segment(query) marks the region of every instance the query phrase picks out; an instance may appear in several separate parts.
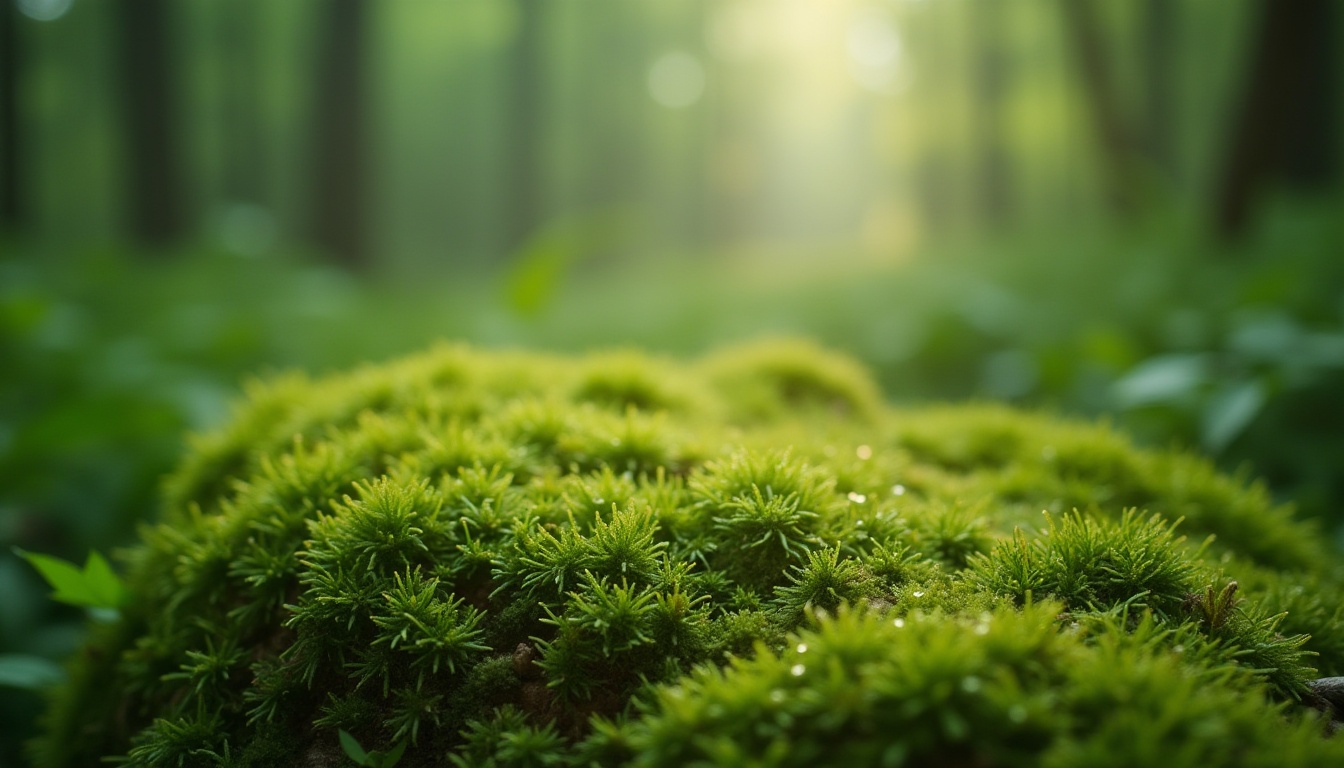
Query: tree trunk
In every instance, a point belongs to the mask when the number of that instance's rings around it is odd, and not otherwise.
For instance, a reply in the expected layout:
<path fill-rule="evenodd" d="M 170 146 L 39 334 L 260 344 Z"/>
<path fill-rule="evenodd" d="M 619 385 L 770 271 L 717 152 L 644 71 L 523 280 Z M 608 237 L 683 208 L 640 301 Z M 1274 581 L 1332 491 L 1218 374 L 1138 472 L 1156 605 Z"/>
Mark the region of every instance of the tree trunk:
<path fill-rule="evenodd" d="M 974 66 L 975 121 L 974 132 L 978 161 L 978 212 L 981 220 L 996 228 L 1002 228 L 1010 222 L 1012 209 L 1009 160 L 1005 140 L 1004 102 L 1008 77 L 1008 58 L 1002 43 L 1004 16 L 1008 3 L 990 1 L 977 6 L 972 13 L 976 50 Z"/>
<path fill-rule="evenodd" d="M 315 243 L 340 265 L 352 270 L 365 270 L 370 266 L 364 193 L 367 172 L 365 106 L 366 95 L 363 75 L 365 48 L 363 33 L 366 0 L 331 0 L 326 6 L 315 77 L 316 101 L 312 131 L 314 152 L 312 173 L 313 199 L 312 237 Z"/>
<path fill-rule="evenodd" d="M 509 79 L 508 88 L 506 163 L 505 236 L 506 246 L 511 253 L 524 245 L 540 226 L 542 213 L 541 121 L 542 117 L 543 67 L 544 0 L 516 0 L 517 23 L 506 70 Z"/>
<path fill-rule="evenodd" d="M 261 203 L 264 197 L 267 166 L 266 138 L 260 120 L 263 81 L 257 60 L 261 52 L 257 42 L 260 19 L 256 13 L 258 5 L 250 0 L 230 0 L 221 8 L 220 43 L 226 64 L 222 84 L 224 115 L 227 127 L 223 139 L 223 191 L 228 203 Z"/>
<path fill-rule="evenodd" d="M 1251 224 L 1257 192 L 1274 176 L 1291 188 L 1306 191 L 1316 191 L 1338 181 L 1339 165 L 1336 131 L 1338 120 L 1338 66 L 1334 57 L 1337 32 L 1337 0 L 1262 0 L 1251 59 L 1216 195 L 1215 226 L 1218 234 L 1230 239 L 1244 234 Z"/>
<path fill-rule="evenodd" d="M 1067 32 L 1084 89 L 1084 97 L 1092 116 L 1102 161 L 1102 179 L 1110 203 L 1119 214 L 1128 218 L 1137 213 L 1141 200 L 1139 178 L 1137 174 L 1135 146 L 1122 114 L 1118 91 L 1110 67 L 1110 61 L 1100 26 L 1095 15 L 1095 5 L 1085 0 L 1060 0 Z"/>
<path fill-rule="evenodd" d="M 0 6 L 0 233 L 18 231 L 23 223 L 21 170 L 19 166 L 20 152 L 18 90 L 18 77 L 20 62 L 18 11 L 15 2 L 2 2 Z"/>
<path fill-rule="evenodd" d="M 124 130 L 127 147 L 127 160 L 129 221 L 132 238 L 143 245 L 161 246 L 180 241 L 188 232 L 188 208 L 185 202 L 174 86 L 170 73 L 175 70 L 170 51 L 170 4 L 165 0 L 121 0 L 117 6 L 122 74 Z"/>
<path fill-rule="evenodd" d="M 1178 171 L 1175 150 L 1176 100 L 1175 44 L 1178 37 L 1179 7 L 1171 0 L 1147 0 L 1144 12 L 1144 100 L 1145 122 L 1144 141 L 1146 153 L 1152 161 L 1168 178 L 1174 181 Z"/>

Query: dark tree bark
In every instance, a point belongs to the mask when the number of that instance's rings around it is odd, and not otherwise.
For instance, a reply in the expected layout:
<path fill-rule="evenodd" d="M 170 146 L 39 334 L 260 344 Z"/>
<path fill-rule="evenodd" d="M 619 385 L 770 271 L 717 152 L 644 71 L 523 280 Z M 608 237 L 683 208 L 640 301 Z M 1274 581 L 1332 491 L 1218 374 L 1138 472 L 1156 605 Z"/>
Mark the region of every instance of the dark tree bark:
<path fill-rule="evenodd" d="M 23 209 L 20 150 L 18 95 L 18 80 L 21 55 L 16 4 L 12 2 L 2 2 L 0 6 L 0 232 L 20 230 L 23 223 Z"/>
<path fill-rule="evenodd" d="M 1141 199 L 1141 190 L 1135 160 L 1137 155 L 1135 143 L 1125 122 L 1102 31 L 1096 17 L 1094 4 L 1083 0 L 1060 0 L 1064 21 L 1083 86 L 1085 101 L 1092 116 L 1101 157 L 1106 194 L 1113 208 L 1124 217 L 1137 214 Z"/>
<path fill-rule="evenodd" d="M 367 178 L 366 95 L 364 77 L 365 42 L 364 37 L 365 10 L 374 6 L 364 0 L 332 0 L 326 4 L 315 75 L 316 105 L 312 129 L 314 153 L 312 173 L 313 189 L 312 239 L 339 264 L 353 270 L 366 270 L 370 264 L 364 194 Z"/>
<path fill-rule="evenodd" d="M 1157 167 L 1168 177 L 1174 180 L 1177 174 L 1175 130 L 1176 122 L 1176 87 L 1175 46 L 1179 33 L 1179 7 L 1171 0 L 1147 0 L 1144 11 L 1143 47 L 1144 51 L 1144 107 L 1145 117 L 1144 143 L 1146 153 Z"/>
<path fill-rule="evenodd" d="M 189 229 L 189 216 L 182 171 L 170 39 L 170 3 L 165 0 L 120 0 L 116 7 L 121 64 L 124 128 L 127 150 L 129 224 L 132 238 L 143 245 L 162 246 L 181 240 Z"/>
<path fill-rule="evenodd" d="M 542 222 L 542 178 L 541 156 L 543 75 L 544 0 L 516 0 L 517 26 L 510 50 L 507 71 L 509 79 L 508 87 L 506 160 L 505 239 L 508 250 L 514 252 L 534 234 Z"/>
<path fill-rule="evenodd" d="M 991 1 L 977 5 L 972 14 L 976 50 L 974 66 L 975 119 L 974 132 L 978 164 L 978 207 L 981 220 L 1000 228 L 1008 224 L 1012 215 L 1010 168 L 1005 138 L 1004 106 L 1008 80 L 1008 58 L 1002 43 L 1004 13 L 1011 4 Z"/>
<path fill-rule="evenodd" d="M 1222 236 L 1232 239 L 1245 233 L 1251 223 L 1257 194 L 1268 181 L 1275 178 L 1296 190 L 1315 191 L 1332 185 L 1339 179 L 1339 162 L 1336 138 L 1339 102 L 1338 65 L 1335 58 L 1339 6 L 1336 0 L 1261 0 L 1251 59 L 1216 195 L 1215 227 Z"/>

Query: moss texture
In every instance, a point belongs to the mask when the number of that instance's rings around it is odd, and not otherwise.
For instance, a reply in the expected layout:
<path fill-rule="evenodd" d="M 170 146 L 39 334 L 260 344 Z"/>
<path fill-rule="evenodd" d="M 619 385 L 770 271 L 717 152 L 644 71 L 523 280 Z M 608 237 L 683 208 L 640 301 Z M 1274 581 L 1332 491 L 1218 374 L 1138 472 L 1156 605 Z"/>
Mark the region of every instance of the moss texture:
<path fill-rule="evenodd" d="M 1341 578 L 1321 538 L 1244 478 L 1226 478 L 1188 454 L 1139 452 L 1110 430 L 982 405 L 899 412 L 886 407 L 860 365 L 802 342 L 735 348 L 690 365 L 624 352 L 573 359 L 444 347 L 421 356 L 318 381 L 291 376 L 255 386 L 228 427 L 197 439 L 179 471 L 166 482 L 164 516 L 123 559 L 136 600 L 118 623 L 99 627 L 54 699 L 33 757 L 41 767 L 88 766 L 110 756 L 132 766 L 349 766 L 336 735 L 344 728 L 370 750 L 407 743 L 402 766 L 723 765 L 1344 765 L 1344 741 L 1328 737 L 1308 681 L 1344 672 Z"/>

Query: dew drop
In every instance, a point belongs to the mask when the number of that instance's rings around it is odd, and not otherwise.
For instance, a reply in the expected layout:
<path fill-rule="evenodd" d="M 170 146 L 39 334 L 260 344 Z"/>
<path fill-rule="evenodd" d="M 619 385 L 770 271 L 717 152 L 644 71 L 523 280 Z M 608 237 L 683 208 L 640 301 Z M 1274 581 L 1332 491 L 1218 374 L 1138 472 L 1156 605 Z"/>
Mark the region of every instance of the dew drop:
<path fill-rule="evenodd" d="M 604 499 L 600 497 L 597 497 L 593 499 L 593 503 L 600 505 L 605 503 Z"/>
<path fill-rule="evenodd" d="M 786 697 L 785 692 L 779 689 L 773 689 L 770 694 L 769 697 L 772 703 L 778 704 L 783 702 Z"/>
<path fill-rule="evenodd" d="M 906 492 L 906 488 L 901 484 L 897 484 L 892 487 L 892 493 L 897 496 L 903 496 Z"/>
<path fill-rule="evenodd" d="M 806 670 L 805 666 L 802 664 L 796 664 L 792 666 L 791 671 L 792 676 L 802 676 Z"/>
<path fill-rule="evenodd" d="M 911 595 L 915 598 L 920 598 L 924 596 L 926 592 L 920 591 L 914 591 Z"/>
<path fill-rule="evenodd" d="M 1173 647 L 1173 651 L 1179 654 L 1184 652 L 1184 645 L 1179 644 Z"/>
<path fill-rule="evenodd" d="M 807 643 L 799 643 L 796 649 L 798 653 L 806 653 L 808 649 Z"/>
<path fill-rule="evenodd" d="M 988 623 L 982 623 L 977 624 L 974 630 L 977 635 L 986 635 L 990 632 L 990 627 Z"/>
<path fill-rule="evenodd" d="M 897 618 L 893 621 L 893 625 L 897 628 L 903 628 L 905 625 L 905 620 L 902 618 Z"/>
<path fill-rule="evenodd" d="M 861 445 L 857 447 L 856 452 L 857 457 L 861 460 L 867 460 L 871 459 L 873 452 L 872 448 L 867 445 Z"/>
<path fill-rule="evenodd" d="M 855 492 L 851 492 L 847 495 L 849 500 L 854 503 L 861 504 L 866 502 L 866 495 Z"/>

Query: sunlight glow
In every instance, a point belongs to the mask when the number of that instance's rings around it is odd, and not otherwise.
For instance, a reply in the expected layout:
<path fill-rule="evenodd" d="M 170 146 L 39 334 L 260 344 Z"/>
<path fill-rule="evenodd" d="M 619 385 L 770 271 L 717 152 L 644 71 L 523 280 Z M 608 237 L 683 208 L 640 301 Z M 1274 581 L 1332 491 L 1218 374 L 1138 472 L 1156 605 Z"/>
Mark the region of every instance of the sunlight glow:
<path fill-rule="evenodd" d="M 847 34 L 847 47 L 851 75 L 864 88 L 881 93 L 891 93 L 901 91 L 907 83 L 903 76 L 902 61 L 902 45 L 894 23 L 889 14 L 876 7 L 867 7 L 855 15 Z"/>

